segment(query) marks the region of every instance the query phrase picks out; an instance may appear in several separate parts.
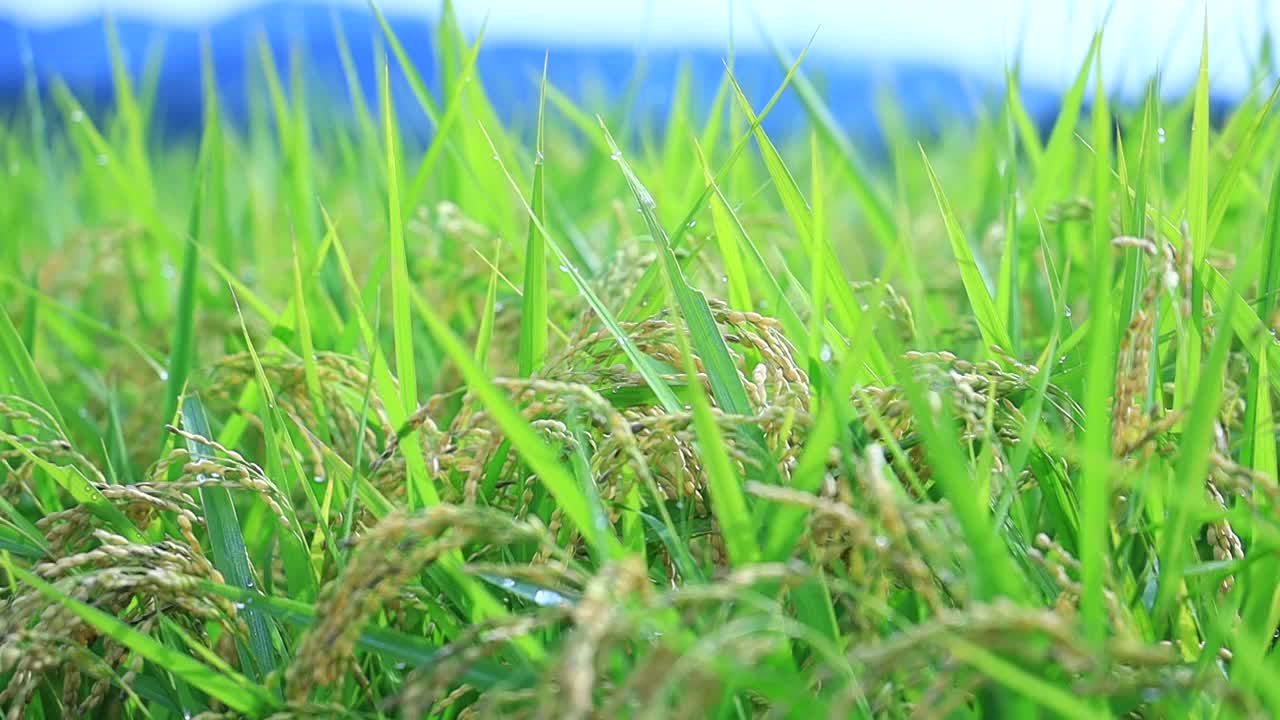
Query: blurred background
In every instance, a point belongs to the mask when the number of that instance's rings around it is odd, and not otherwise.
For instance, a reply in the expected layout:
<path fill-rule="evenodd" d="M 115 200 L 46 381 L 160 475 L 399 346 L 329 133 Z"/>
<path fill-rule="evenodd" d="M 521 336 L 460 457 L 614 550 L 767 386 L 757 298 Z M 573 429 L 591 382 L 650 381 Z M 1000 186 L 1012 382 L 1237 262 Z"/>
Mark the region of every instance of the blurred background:
<path fill-rule="evenodd" d="M 858 0 L 612 0 L 459 0 L 454 7 L 468 37 L 486 32 L 478 68 L 498 111 L 518 116 L 536 100 L 536 80 L 546 53 L 552 84 L 584 103 L 625 98 L 636 110 L 661 119 L 680 67 L 687 67 L 695 90 L 713 91 L 729 58 L 748 93 L 767 96 L 782 76 L 785 62 L 811 43 L 804 67 L 825 89 L 839 121 L 855 136 L 875 140 L 875 100 L 887 92 L 896 95 L 903 109 L 926 127 L 939 116 L 980 112 L 982 99 L 1001 93 L 1007 67 L 1017 71 L 1030 114 L 1042 125 L 1052 120 L 1059 94 L 1070 82 L 1101 19 L 1108 18 L 1103 54 L 1109 90 L 1121 100 L 1138 96 L 1152 73 L 1160 72 L 1165 95 L 1178 95 L 1190 85 L 1198 60 L 1202 16 L 1209 18 L 1211 88 L 1220 106 L 1274 75 L 1266 31 L 1280 23 L 1280 0 L 1092 0 L 870 1 Z M 177 131 L 197 125 L 200 117 L 199 59 L 202 34 L 209 38 L 225 103 L 233 114 L 242 112 L 253 83 L 260 82 L 261 47 L 268 47 L 281 68 L 300 58 L 308 82 L 323 92 L 327 110 L 340 119 L 347 95 L 336 32 L 345 33 L 357 75 L 371 94 L 382 49 L 376 16 L 361 0 L 324 2 L 232 0 L 0 0 L 0 108 L 12 109 L 28 92 L 45 92 L 54 76 L 62 78 L 89 107 L 109 101 L 112 83 L 106 18 L 114 19 L 124 60 L 136 77 L 154 76 L 160 126 Z M 379 5 L 412 59 L 431 76 L 433 28 L 442 12 L 439 0 L 384 0 Z M 785 99 L 769 119 L 774 132 L 799 124 L 803 115 L 794 99 Z"/>

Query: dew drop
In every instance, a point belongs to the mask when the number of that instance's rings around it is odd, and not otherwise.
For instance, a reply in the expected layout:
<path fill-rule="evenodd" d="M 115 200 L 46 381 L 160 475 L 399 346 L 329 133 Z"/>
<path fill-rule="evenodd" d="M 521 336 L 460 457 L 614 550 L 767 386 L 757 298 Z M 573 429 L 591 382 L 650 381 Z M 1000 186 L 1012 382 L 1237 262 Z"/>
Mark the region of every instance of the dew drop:
<path fill-rule="evenodd" d="M 235 604 L 234 602 L 234 607 L 238 610 L 243 610 L 246 608 L 246 604 L 242 602 L 236 602 Z"/>
<path fill-rule="evenodd" d="M 622 153 L 619 151 L 615 151 L 610 155 L 610 159 L 616 161 L 620 161 L 622 158 Z"/>
<path fill-rule="evenodd" d="M 825 344 L 821 347 L 819 354 L 820 359 L 824 362 L 830 362 L 832 358 L 832 349 L 829 345 Z"/>
<path fill-rule="evenodd" d="M 1162 127 L 1157 129 L 1158 141 L 1161 145 L 1166 143 L 1166 133 L 1164 128 Z"/>
<path fill-rule="evenodd" d="M 1064 306 L 1064 317 L 1068 318 L 1072 317 L 1072 311 L 1070 307 L 1068 306 Z"/>
<path fill-rule="evenodd" d="M 96 156 L 96 161 L 99 166 L 105 166 L 108 164 L 109 160 L 108 156 L 105 154 L 100 154 Z"/>
<path fill-rule="evenodd" d="M 720 279 L 720 280 L 722 284 L 726 284 L 728 283 L 728 279 L 727 275 L 722 275 Z"/>
<path fill-rule="evenodd" d="M 162 264 L 161 270 L 161 274 L 165 279 L 170 280 L 174 279 L 177 275 L 176 270 L 172 264 L 166 262 Z"/>
<path fill-rule="evenodd" d="M 500 586 L 506 589 L 511 589 L 515 587 L 516 583 L 514 579 L 508 578 L 501 578 L 499 582 Z"/>
<path fill-rule="evenodd" d="M 169 377 L 167 370 L 161 369 L 158 373 L 160 381 L 167 381 Z"/>
<path fill-rule="evenodd" d="M 251 589 L 255 588 L 255 583 L 253 579 L 249 578 L 246 582 L 246 588 Z"/>
<path fill-rule="evenodd" d="M 313 482 L 317 484 L 322 484 L 326 482 L 326 478 L 319 476 L 313 476 Z"/>
<path fill-rule="evenodd" d="M 689 228 L 694 228 L 696 225 L 696 220 L 690 220 L 687 226 Z"/>
<path fill-rule="evenodd" d="M 874 540 L 874 542 L 877 548 L 883 550 L 888 548 L 890 544 L 888 538 L 882 535 L 877 535 Z"/>
<path fill-rule="evenodd" d="M 568 273 L 569 272 L 569 268 L 566 264 L 561 264 L 558 269 L 562 272 Z"/>
<path fill-rule="evenodd" d="M 544 161 L 544 156 L 541 151 L 537 151 L 535 155 L 534 162 L 535 166 L 539 166 L 543 165 Z"/>
<path fill-rule="evenodd" d="M 82 110 L 77 109 L 72 112 L 71 117 L 71 121 L 74 123 L 79 123 L 83 122 L 85 116 Z"/>
<path fill-rule="evenodd" d="M 404 662 L 400 662 L 395 664 L 395 669 L 398 671 L 402 671 L 407 670 L 408 664 Z"/>
<path fill-rule="evenodd" d="M 500 159 L 499 155 L 495 153 L 495 154 L 492 155 L 492 159 L 495 161 L 499 161 Z"/>
<path fill-rule="evenodd" d="M 543 589 L 536 591 L 533 597 L 534 603 L 541 607 L 553 607 L 565 604 L 566 600 L 562 595 L 554 591 Z"/>

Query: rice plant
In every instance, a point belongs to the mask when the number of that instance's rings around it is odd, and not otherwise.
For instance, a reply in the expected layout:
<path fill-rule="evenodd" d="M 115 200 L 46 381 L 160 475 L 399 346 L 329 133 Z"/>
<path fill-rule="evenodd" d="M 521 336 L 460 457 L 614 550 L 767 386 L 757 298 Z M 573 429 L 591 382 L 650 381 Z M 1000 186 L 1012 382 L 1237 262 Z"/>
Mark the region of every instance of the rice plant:
<path fill-rule="evenodd" d="M 928 134 L 885 105 L 885 157 L 874 159 L 842 132 L 803 62 L 778 51 L 785 76 L 772 97 L 749 97 L 728 69 L 713 94 L 678 82 L 667 118 L 579 101 L 541 75 L 539 103 L 503 121 L 475 69 L 484 38 L 464 35 L 447 4 L 436 32 L 436 81 L 416 69 L 385 22 L 376 97 L 365 94 L 343 44 L 350 118 L 334 123 L 300 59 L 281 69 L 264 43 L 246 122 L 224 116 L 211 53 L 203 54 L 204 116 L 198 138 L 159 133 L 153 72 L 132 77 L 117 58 L 113 102 L 92 108 L 61 82 L 0 120 L 0 521 L 0 703 L 9 718 L 239 718 L 1270 717 L 1280 712 L 1280 657 L 1271 648 L 1280 620 L 1280 493 L 1273 403 L 1280 381 L 1276 296 L 1280 289 L 1280 122 L 1266 81 L 1213 120 L 1205 43 L 1196 84 L 1174 101 L 1155 77 L 1138 103 L 1108 99 L 1098 33 L 1048 133 L 1025 113 L 1016 75 L 972 117 L 949 117 Z M 807 131 L 771 138 L 764 119 L 784 93 L 801 100 Z"/>

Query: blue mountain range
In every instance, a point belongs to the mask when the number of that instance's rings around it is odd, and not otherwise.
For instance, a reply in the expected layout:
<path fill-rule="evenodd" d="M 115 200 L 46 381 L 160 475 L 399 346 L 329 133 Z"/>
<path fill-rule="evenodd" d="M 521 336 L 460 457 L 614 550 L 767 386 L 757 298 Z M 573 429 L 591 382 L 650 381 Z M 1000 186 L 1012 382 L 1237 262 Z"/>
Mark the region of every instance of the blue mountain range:
<path fill-rule="evenodd" d="M 156 108 L 159 125 L 167 131 L 186 132 L 198 127 L 201 115 L 200 36 L 207 32 L 213 50 L 222 100 L 232 115 L 244 118 L 250 91 L 263 80 L 258 51 L 260 37 L 266 39 L 280 68 L 288 69 L 290 52 L 300 52 L 313 98 L 323 91 L 324 108 L 339 118 L 350 109 L 333 23 L 340 23 L 348 40 L 361 82 L 369 96 L 374 98 L 376 46 L 382 34 L 372 11 L 283 1 L 243 11 L 199 29 L 166 26 L 136 17 L 118 17 L 115 23 L 128 68 L 137 77 L 150 50 L 162 48 Z M 480 75 L 498 111 L 509 118 L 528 116 L 537 103 L 537 77 L 547 54 L 550 82 L 594 111 L 606 106 L 598 101 L 631 97 L 638 115 L 660 123 L 669 106 L 674 81 L 682 64 L 690 70 L 696 97 L 711 97 L 724 72 L 725 52 L 699 50 L 542 46 L 486 42 L 478 62 Z M 887 91 L 897 98 L 902 110 L 925 130 L 957 115 L 971 115 L 1002 91 L 996 82 L 940 67 L 870 59 L 859 62 L 810 54 L 803 66 L 823 91 L 837 120 L 855 140 L 874 145 L 877 138 L 876 99 Z M 112 85 L 105 21 L 98 17 L 54 27 L 24 27 L 14 20 L 0 19 L 0 113 L 13 113 L 20 105 L 29 77 L 34 77 L 41 92 L 47 93 L 54 78 L 62 78 L 90 111 L 110 105 Z M 734 73 L 754 102 L 763 103 L 784 77 L 784 69 L 771 52 L 758 50 L 737 53 Z M 387 17 L 420 72 L 435 84 L 433 28 L 420 17 Z M 791 93 L 778 104 L 767 124 L 771 132 L 784 133 L 802 126 L 805 110 Z M 1034 120 L 1043 126 L 1051 122 L 1057 108 L 1056 93 L 1024 87 L 1024 99 Z M 412 97 L 406 88 L 397 98 L 412 110 Z M 405 122 L 426 120 L 408 111 Z"/>

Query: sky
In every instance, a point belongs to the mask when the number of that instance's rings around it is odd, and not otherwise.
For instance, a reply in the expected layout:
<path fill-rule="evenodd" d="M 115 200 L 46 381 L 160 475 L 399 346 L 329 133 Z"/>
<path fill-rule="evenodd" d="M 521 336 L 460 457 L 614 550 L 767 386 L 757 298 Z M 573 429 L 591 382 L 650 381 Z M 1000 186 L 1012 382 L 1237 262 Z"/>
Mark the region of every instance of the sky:
<path fill-rule="evenodd" d="M 1093 32 L 1110 7 L 1103 50 L 1107 86 L 1136 94 L 1149 74 L 1159 68 L 1171 93 L 1190 84 L 1198 65 L 1202 19 L 1208 17 L 1211 83 L 1217 93 L 1238 94 L 1247 88 L 1249 63 L 1257 54 L 1263 27 L 1280 27 L 1280 0 L 896 0 L 754 0 L 478 0 L 454 0 L 465 27 L 475 31 L 487 20 L 486 46 L 507 42 L 548 46 L 671 47 L 726 48 L 731 30 L 738 47 L 758 46 L 763 42 L 755 26 L 758 17 L 784 45 L 796 52 L 813 38 L 811 56 L 835 62 L 922 62 L 999 78 L 1007 61 L 1021 57 L 1024 82 L 1059 91 L 1067 85 L 1087 49 Z M 199 26 L 254 7 L 263 0 L 0 0 L 0 14 L 33 26 L 47 26 L 100 16 L 105 11 L 170 25 Z M 379 0 L 379 5 L 386 13 L 433 18 L 438 12 L 438 0 Z M 335 0 L 362 7 L 365 0 Z"/>

